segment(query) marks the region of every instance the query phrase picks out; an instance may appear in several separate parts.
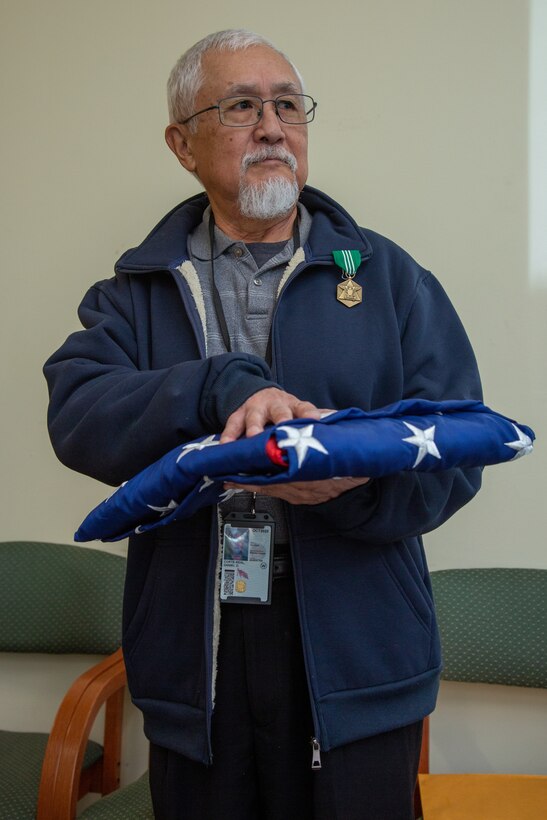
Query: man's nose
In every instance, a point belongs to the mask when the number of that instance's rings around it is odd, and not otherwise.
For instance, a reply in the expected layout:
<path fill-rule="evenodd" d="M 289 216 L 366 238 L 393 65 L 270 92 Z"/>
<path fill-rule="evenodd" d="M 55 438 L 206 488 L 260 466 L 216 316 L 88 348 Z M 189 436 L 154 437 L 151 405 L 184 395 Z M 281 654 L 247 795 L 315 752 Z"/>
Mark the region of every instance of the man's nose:
<path fill-rule="evenodd" d="M 255 134 L 257 139 L 270 142 L 276 142 L 285 137 L 282 125 L 283 125 L 277 114 L 276 104 L 272 99 L 264 102 L 262 109 L 262 116 L 255 130 Z"/>

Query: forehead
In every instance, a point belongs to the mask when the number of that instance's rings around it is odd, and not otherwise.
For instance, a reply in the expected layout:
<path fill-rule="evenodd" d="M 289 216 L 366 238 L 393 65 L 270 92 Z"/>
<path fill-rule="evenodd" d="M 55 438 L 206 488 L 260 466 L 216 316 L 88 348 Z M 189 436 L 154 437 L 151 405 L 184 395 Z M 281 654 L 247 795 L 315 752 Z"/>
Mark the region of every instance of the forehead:
<path fill-rule="evenodd" d="M 218 98 L 224 96 L 253 93 L 259 95 L 278 94 L 288 92 L 300 92 L 301 88 L 298 79 L 291 66 L 283 56 L 267 46 L 255 46 L 237 51 L 209 51 L 203 56 L 202 65 L 204 80 L 198 96 Z"/>

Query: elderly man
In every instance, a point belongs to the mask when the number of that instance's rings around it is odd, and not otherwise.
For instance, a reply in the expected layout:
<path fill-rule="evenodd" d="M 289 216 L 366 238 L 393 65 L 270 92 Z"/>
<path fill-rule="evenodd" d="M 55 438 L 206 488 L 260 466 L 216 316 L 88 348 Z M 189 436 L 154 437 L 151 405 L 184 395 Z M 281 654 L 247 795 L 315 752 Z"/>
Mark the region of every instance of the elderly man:
<path fill-rule="evenodd" d="M 72 335 L 45 366 L 51 397 L 49 420 L 52 442 L 63 463 L 108 483 L 119 484 L 181 442 L 222 432 L 222 443 L 261 432 L 266 425 L 301 416 L 314 421 L 326 409 L 356 405 L 367 410 L 405 398 L 450 399 L 481 398 L 474 356 L 459 319 L 438 282 L 390 240 L 359 228 L 350 215 L 326 195 L 306 185 L 308 127 L 317 109 L 292 62 L 260 36 L 229 30 L 204 38 L 180 58 L 169 79 L 170 120 L 165 139 L 181 165 L 199 179 L 205 190 L 172 210 L 138 247 L 121 256 L 115 278 L 93 286 L 79 308 L 84 330 Z M 130 538 L 124 613 L 124 651 L 132 697 L 144 714 L 145 731 L 151 742 L 150 778 L 156 818 L 201 820 L 410 820 L 423 719 L 434 707 L 440 668 L 440 650 L 421 535 L 441 524 L 478 491 L 481 471 L 453 469 L 440 473 L 402 473 L 371 482 L 363 476 L 256 489 L 261 494 L 226 492 L 226 502 L 192 518 Z M 245 593 L 244 573 L 235 594 L 224 561 L 237 565 L 255 548 L 274 576 L 265 602 Z"/>

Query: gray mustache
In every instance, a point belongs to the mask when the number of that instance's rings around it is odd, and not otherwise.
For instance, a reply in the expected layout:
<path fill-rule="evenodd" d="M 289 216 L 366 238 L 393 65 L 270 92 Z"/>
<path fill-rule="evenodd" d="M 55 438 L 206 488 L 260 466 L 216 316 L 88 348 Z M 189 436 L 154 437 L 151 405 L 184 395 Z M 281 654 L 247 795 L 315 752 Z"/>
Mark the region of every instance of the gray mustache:
<path fill-rule="evenodd" d="M 296 171 L 297 165 L 296 157 L 284 149 L 264 146 L 260 149 L 252 153 L 247 154 L 242 158 L 241 169 L 244 172 L 252 165 L 263 161 L 267 159 L 277 159 L 285 163 L 293 172 Z"/>

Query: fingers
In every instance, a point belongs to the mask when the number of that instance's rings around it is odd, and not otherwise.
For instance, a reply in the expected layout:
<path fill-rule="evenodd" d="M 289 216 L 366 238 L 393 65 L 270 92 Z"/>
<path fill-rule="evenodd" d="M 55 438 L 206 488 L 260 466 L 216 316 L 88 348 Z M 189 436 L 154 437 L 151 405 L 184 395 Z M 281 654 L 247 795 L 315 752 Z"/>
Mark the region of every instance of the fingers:
<path fill-rule="evenodd" d="M 261 433 L 268 422 L 274 423 L 274 424 L 292 417 L 292 413 L 289 401 L 288 403 L 283 394 L 279 396 L 274 396 L 272 401 L 263 402 L 261 397 L 257 395 L 257 402 L 253 403 L 251 401 L 246 417 L 246 436 L 249 437 Z"/>
<path fill-rule="evenodd" d="M 236 440 L 242 435 L 245 429 L 245 405 L 243 405 L 231 414 L 221 435 L 220 440 L 221 444 Z"/>
<path fill-rule="evenodd" d="M 311 403 L 307 401 L 298 401 L 294 409 L 293 418 L 313 418 L 319 420 L 324 412 Z"/>
<path fill-rule="evenodd" d="M 294 505 L 315 505 L 327 502 L 356 487 L 367 483 L 370 478 L 350 478 L 331 479 L 303 482 L 294 482 L 283 484 L 259 485 L 243 485 L 227 481 L 224 485 L 225 489 L 242 489 L 262 495 L 278 498 Z"/>
<path fill-rule="evenodd" d="M 243 435 L 250 437 L 261 433 L 268 424 L 277 424 L 295 418 L 303 418 L 307 417 L 317 419 L 321 418 L 321 411 L 310 402 L 301 400 L 296 397 L 277 388 L 267 388 L 252 395 L 230 416 L 221 435 L 220 442 L 225 443 L 235 440 Z"/>
<path fill-rule="evenodd" d="M 260 496 L 266 496 L 282 500 L 293 505 L 315 505 L 329 500 L 333 497 L 328 488 L 319 486 L 324 482 L 305 482 L 285 484 L 276 484 L 265 486 L 254 486 L 233 484 L 228 482 L 224 485 L 226 489 L 234 489 L 242 487 L 249 492 L 255 492 Z"/>
<path fill-rule="evenodd" d="M 261 433 L 267 424 L 278 424 L 293 418 L 311 417 L 319 419 L 319 410 L 311 403 L 298 400 L 289 394 L 281 392 L 279 396 L 274 396 L 271 401 L 262 402 L 250 406 L 246 418 L 246 436 L 249 437 Z"/>

